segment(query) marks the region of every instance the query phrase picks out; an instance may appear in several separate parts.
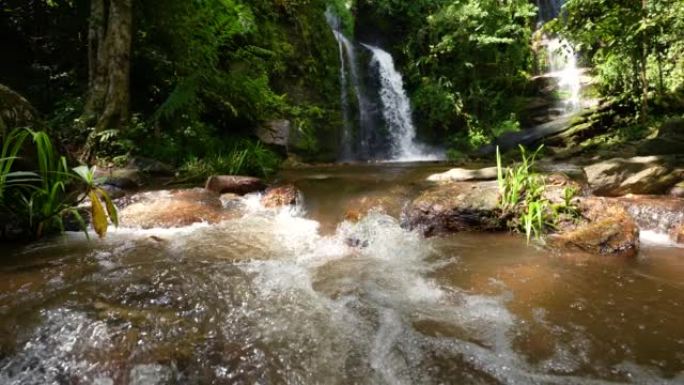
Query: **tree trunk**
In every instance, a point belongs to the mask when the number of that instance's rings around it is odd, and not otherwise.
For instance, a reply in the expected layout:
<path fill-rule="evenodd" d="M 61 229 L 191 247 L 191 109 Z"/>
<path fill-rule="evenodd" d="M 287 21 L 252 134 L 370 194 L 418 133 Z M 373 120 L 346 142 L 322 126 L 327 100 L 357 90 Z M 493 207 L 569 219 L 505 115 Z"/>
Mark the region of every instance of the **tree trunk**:
<path fill-rule="evenodd" d="M 648 115 L 648 88 L 649 88 L 647 72 L 648 52 L 648 38 L 645 32 L 642 32 L 643 35 L 641 40 L 642 44 L 641 61 L 640 65 L 641 91 L 641 122 L 646 123 Z M 648 14 L 647 10 L 648 0 L 642 0 L 642 12 L 644 21 L 646 21 Z"/>
<path fill-rule="evenodd" d="M 130 61 L 132 37 L 132 0 L 91 0 L 91 9 L 88 38 L 89 80 L 89 88 L 84 110 L 84 121 L 95 129 L 86 144 L 83 156 L 85 160 L 89 159 L 95 142 L 94 135 L 108 129 L 114 129 L 122 127 L 129 120 L 130 82 Z"/>

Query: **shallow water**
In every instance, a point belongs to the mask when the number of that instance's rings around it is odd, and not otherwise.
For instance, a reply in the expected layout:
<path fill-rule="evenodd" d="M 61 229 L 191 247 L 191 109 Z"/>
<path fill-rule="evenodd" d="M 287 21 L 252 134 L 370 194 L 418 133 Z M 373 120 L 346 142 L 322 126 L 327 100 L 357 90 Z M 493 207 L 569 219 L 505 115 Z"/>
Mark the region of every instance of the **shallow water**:
<path fill-rule="evenodd" d="M 287 210 L 265 210 L 249 197 L 245 216 L 215 225 L 197 225 L 180 229 L 116 229 L 103 241 L 87 241 L 82 234 L 74 234 L 22 248 L 4 249 L 0 277 L 0 384 L 500 384 L 684 383 L 684 250 L 645 233 L 643 250 L 637 259 L 602 258 L 580 254 L 556 254 L 527 244 L 520 237 L 507 235 L 459 234 L 447 237 L 426 239 L 400 228 L 398 219 L 376 212 L 357 223 L 341 221 L 347 203 L 360 195 L 389 191 L 407 198 L 421 186 L 425 176 L 444 167 L 437 165 L 358 165 L 283 172 L 282 179 L 295 182 L 305 195 L 303 207 Z"/>

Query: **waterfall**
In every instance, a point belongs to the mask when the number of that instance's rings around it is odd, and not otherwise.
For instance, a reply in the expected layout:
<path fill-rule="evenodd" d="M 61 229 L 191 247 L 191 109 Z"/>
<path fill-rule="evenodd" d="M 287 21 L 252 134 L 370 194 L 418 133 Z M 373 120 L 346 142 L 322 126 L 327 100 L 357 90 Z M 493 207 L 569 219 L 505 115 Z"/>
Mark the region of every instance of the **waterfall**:
<path fill-rule="evenodd" d="M 364 44 L 362 45 L 372 52 L 372 66 L 376 67 L 379 75 L 380 85 L 380 97 L 383 107 L 382 112 L 389 134 L 392 160 L 420 160 L 435 159 L 418 146 L 415 140 L 416 130 L 413 122 L 410 101 L 405 92 L 402 75 L 396 70 L 393 58 L 389 53 L 377 47 Z"/>
<path fill-rule="evenodd" d="M 558 38 L 546 39 L 546 48 L 548 57 L 549 71 L 549 76 L 553 77 L 557 80 L 561 96 L 561 104 L 565 112 L 573 112 L 579 110 L 581 106 L 580 94 L 581 90 L 580 72 L 577 66 L 576 54 L 573 48 L 566 40 Z"/>
<path fill-rule="evenodd" d="M 580 97 L 581 87 L 581 74 L 577 66 L 577 56 L 571 44 L 563 38 L 544 36 L 542 43 L 546 50 L 548 69 L 547 76 L 555 78 L 558 84 L 561 98 L 560 106 L 563 112 L 570 113 L 577 111 L 581 108 L 581 101 Z M 539 26 L 541 27 L 544 23 L 553 19 L 560 15 L 565 0 L 537 0 Z"/>
<path fill-rule="evenodd" d="M 353 128 L 351 114 L 351 107 L 349 103 L 348 85 L 345 52 L 350 50 L 345 48 L 350 44 L 340 31 L 340 20 L 328 9 L 325 14 L 327 21 L 331 28 L 335 38 L 338 43 L 339 50 L 340 70 L 339 78 L 340 80 L 340 95 L 343 117 L 343 129 L 341 137 L 341 160 L 349 160 L 352 156 L 352 150 L 351 146 L 353 138 Z"/>
<path fill-rule="evenodd" d="M 329 8 L 325 14 L 339 47 L 341 102 L 343 110 L 343 131 L 341 137 L 341 150 L 340 159 L 344 161 L 352 160 L 356 157 L 362 157 L 366 158 L 370 156 L 369 130 L 373 127 L 369 102 L 362 89 L 355 47 L 353 43 L 342 33 L 340 20 Z M 358 135 L 354 135 L 354 112 L 349 101 L 349 89 L 350 85 L 356 99 L 359 131 Z"/>
<path fill-rule="evenodd" d="M 395 68 L 392 56 L 379 48 L 363 44 L 371 53 L 370 71 L 366 77 L 362 76 L 357 55 L 356 45 L 342 33 L 340 20 L 329 8 L 325 14 L 328 23 L 338 44 L 340 67 L 339 79 L 340 83 L 340 97 L 342 109 L 343 129 L 340 138 L 340 161 L 377 159 L 398 161 L 433 160 L 440 158 L 430 154 L 415 142 L 416 133 L 409 100 L 404 89 L 402 76 Z M 379 129 L 379 123 L 384 121 L 386 132 Z M 351 103 L 355 98 L 356 104 Z M 377 84 L 371 80 L 378 80 Z"/>
<path fill-rule="evenodd" d="M 340 68 L 340 72 L 339 76 L 340 80 L 340 87 L 341 93 L 340 97 L 343 115 L 343 131 L 341 137 L 341 160 L 349 160 L 352 156 L 352 150 L 351 146 L 352 142 L 353 127 L 351 117 L 351 111 L 349 103 L 348 86 L 346 71 L 346 63 L 344 49 L 343 36 L 337 30 L 332 30 L 339 46 Z"/>

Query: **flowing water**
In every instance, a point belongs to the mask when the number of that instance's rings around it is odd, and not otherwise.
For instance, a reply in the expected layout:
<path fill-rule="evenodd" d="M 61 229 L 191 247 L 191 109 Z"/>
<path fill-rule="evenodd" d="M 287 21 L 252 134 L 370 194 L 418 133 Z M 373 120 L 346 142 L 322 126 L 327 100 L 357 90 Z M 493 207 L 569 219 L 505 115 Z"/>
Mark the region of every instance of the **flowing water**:
<path fill-rule="evenodd" d="M 572 45 L 565 39 L 558 37 L 550 37 L 545 35 L 541 44 L 546 48 L 546 60 L 549 72 L 544 76 L 550 76 L 556 80 L 559 88 L 561 113 L 572 113 L 577 111 L 582 107 L 581 102 L 581 72 L 577 66 L 577 55 Z M 545 23 L 558 17 L 566 0 L 536 0 L 538 11 L 538 23 L 540 28 Z"/>
<path fill-rule="evenodd" d="M 564 39 L 558 38 L 551 38 L 545 40 L 544 44 L 547 51 L 548 63 L 550 72 L 546 75 L 555 78 L 558 83 L 560 96 L 560 101 L 563 112 L 570 113 L 575 112 L 581 108 L 581 73 L 577 66 L 576 54 L 569 42 Z"/>
<path fill-rule="evenodd" d="M 339 46 L 341 103 L 342 109 L 343 126 L 340 145 L 341 149 L 339 158 L 343 161 L 366 160 L 412 161 L 425 160 L 436 160 L 445 157 L 440 152 L 416 142 L 416 129 L 413 121 L 410 101 L 404 89 L 402 76 L 395 67 L 393 58 L 389 53 L 377 47 L 361 44 L 371 52 L 371 60 L 367 68 L 369 73 L 362 77 L 360 66 L 357 57 L 356 44 L 346 37 L 342 31 L 340 19 L 329 8 L 326 12 L 327 21 Z M 377 94 L 379 101 L 378 107 L 370 100 Z M 350 90 L 356 100 L 355 106 L 350 103 Z"/>
<path fill-rule="evenodd" d="M 370 139 L 374 126 L 371 107 L 361 85 L 361 81 L 355 46 L 341 31 L 341 21 L 329 8 L 326 12 L 326 19 L 332 30 L 335 38 L 339 45 L 341 101 L 343 114 L 343 130 L 341 138 L 341 148 L 340 160 L 345 161 L 354 160 L 358 158 L 366 159 L 370 158 Z M 349 101 L 350 85 L 356 102 L 356 112 Z M 358 113 L 358 122 L 359 132 L 355 134 L 354 113 Z"/>
<path fill-rule="evenodd" d="M 389 132 L 392 160 L 410 161 L 423 160 L 435 160 L 440 158 L 421 146 L 416 141 L 416 129 L 413 121 L 410 101 L 405 92 L 402 75 L 396 70 L 393 58 L 389 53 L 377 47 L 363 44 L 364 47 L 371 51 L 372 55 L 371 65 L 377 69 L 380 81 L 380 96 L 383 107 L 383 116 Z"/>
<path fill-rule="evenodd" d="M 341 220 L 346 207 L 362 196 L 380 196 L 401 203 L 417 191 L 428 174 L 445 169 L 438 165 L 384 164 L 285 171 L 281 177 L 301 188 L 305 203 L 295 208 L 268 210 L 259 205 L 257 195 L 243 199 L 244 215 L 214 225 L 200 224 L 178 229 L 116 229 L 104 241 L 88 240 L 76 233 L 24 247 L 3 248 L 0 272 L 0 384 L 590 384 L 627 383 L 672 384 L 684 382 L 684 250 L 649 242 L 637 259 L 602 258 L 580 254 L 561 255 L 527 245 L 519 236 L 466 234 L 427 239 L 401 228 L 398 220 L 377 210 L 356 223 Z"/>

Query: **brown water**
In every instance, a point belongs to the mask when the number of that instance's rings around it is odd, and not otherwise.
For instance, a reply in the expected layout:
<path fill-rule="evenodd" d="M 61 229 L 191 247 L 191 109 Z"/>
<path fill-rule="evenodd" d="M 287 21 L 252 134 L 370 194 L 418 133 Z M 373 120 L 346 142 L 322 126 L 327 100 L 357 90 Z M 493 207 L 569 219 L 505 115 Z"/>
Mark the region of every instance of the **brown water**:
<path fill-rule="evenodd" d="M 580 254 L 557 254 L 526 244 L 520 237 L 505 235 L 461 234 L 428 240 L 400 228 L 398 219 L 376 212 L 357 223 L 340 222 L 348 203 L 362 195 L 381 195 L 388 190 L 400 201 L 418 190 L 426 174 L 443 169 L 435 165 L 379 165 L 332 167 L 284 172 L 283 179 L 295 182 L 303 191 L 305 203 L 299 209 L 272 211 L 260 208 L 255 197 L 245 199 L 246 216 L 216 225 L 197 225 L 181 229 L 117 229 L 104 241 L 87 241 L 79 233 L 21 248 L 3 249 L 0 271 L 0 384 L 501 384 L 684 383 L 684 249 L 646 239 L 643 251 L 637 259 L 602 258 Z M 366 247 L 348 247 L 351 238 Z"/>

